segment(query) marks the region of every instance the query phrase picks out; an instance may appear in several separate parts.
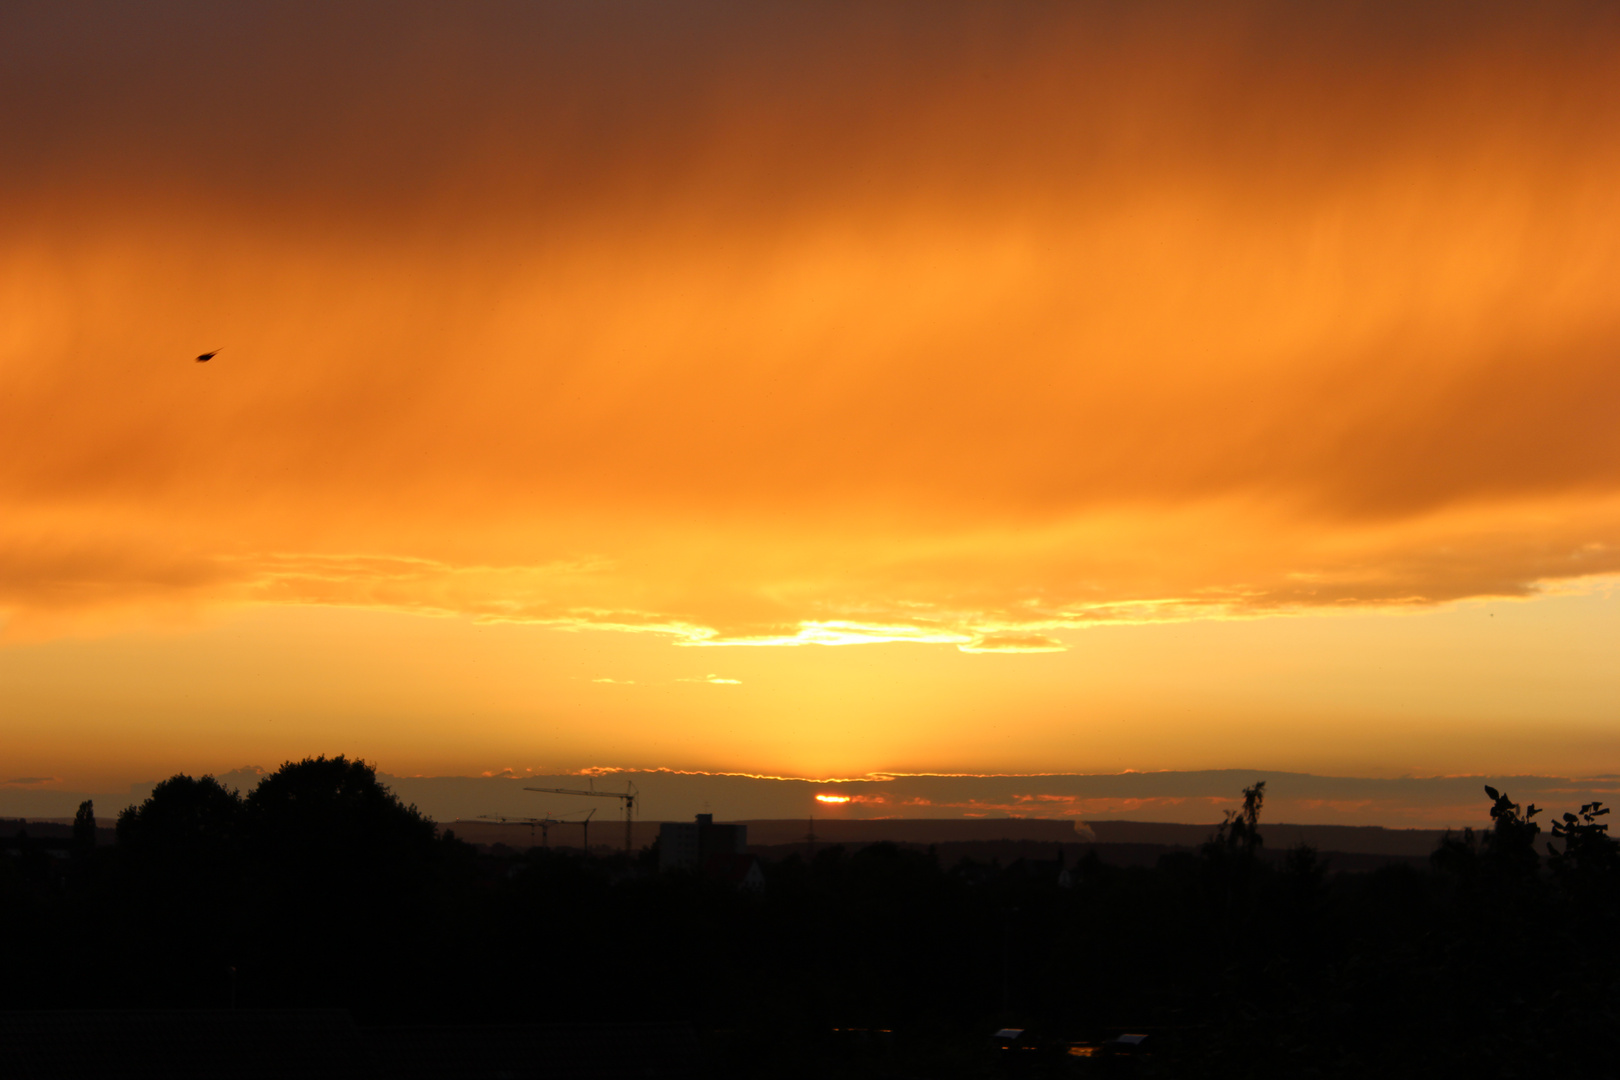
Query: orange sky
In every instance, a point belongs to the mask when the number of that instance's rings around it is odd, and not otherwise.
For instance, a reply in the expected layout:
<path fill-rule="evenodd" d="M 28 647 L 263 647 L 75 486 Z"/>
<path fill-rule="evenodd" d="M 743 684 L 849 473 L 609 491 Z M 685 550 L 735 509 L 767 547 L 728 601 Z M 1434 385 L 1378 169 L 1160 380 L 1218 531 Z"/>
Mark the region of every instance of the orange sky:
<path fill-rule="evenodd" d="M 1620 769 L 1611 580 L 1620 564 L 1620 140 L 1619 15 L 1610 5 L 1204 4 L 481 4 L 7 5 L 0 21 L 0 702 L 16 774 L 111 777 L 267 763 L 318 750 L 364 754 L 398 773 L 617 763 L 827 774 L 882 769 L 1296 768 L 1371 774 L 1529 767 L 1584 773 Z"/>

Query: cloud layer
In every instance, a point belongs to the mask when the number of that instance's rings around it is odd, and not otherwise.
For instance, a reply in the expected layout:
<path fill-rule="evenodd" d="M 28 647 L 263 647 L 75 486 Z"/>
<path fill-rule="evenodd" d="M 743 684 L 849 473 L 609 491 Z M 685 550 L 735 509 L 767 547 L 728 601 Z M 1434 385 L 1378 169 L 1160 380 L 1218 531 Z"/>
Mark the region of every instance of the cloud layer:
<path fill-rule="evenodd" d="M 1620 570 L 1620 298 L 1620 88 L 1611 75 L 1620 22 L 1611 7 L 1371 4 L 1180 6 L 1149 13 L 1098 5 L 801 7 L 628 4 L 209 6 L 10 7 L 0 15 L 0 200 L 0 609 L 14 638 L 186 619 L 222 604 L 326 604 L 665 633 L 691 645 L 919 640 L 984 652 L 1046 651 L 1074 626 L 1510 596 Z"/>

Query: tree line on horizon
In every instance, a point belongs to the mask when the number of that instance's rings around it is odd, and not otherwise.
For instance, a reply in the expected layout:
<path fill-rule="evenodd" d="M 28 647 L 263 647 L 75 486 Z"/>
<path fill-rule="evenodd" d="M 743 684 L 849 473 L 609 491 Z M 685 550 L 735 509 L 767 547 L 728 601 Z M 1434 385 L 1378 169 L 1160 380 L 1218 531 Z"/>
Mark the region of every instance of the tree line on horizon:
<path fill-rule="evenodd" d="M 1620 844 L 1607 832 L 1607 807 L 1587 803 L 1541 832 L 1537 810 L 1488 787 L 1489 826 L 1445 837 L 1428 864 L 1341 874 L 1309 846 L 1262 860 L 1264 783 L 1252 786 L 1200 850 L 1167 853 L 1154 868 L 1108 866 L 1097 857 L 945 865 L 932 853 L 880 843 L 855 850 L 835 846 L 766 863 L 763 896 L 699 872 L 657 873 L 655 853 L 590 857 L 570 851 L 478 852 L 396 797 L 362 760 L 318 757 L 287 763 L 244 794 L 206 777 L 173 776 L 117 818 L 116 844 L 96 847 L 93 807 L 81 807 L 68 860 L 22 846 L 0 858 L 0 919 L 6 927 L 0 1007 L 345 1007 L 364 1023 L 684 1018 L 707 1034 L 721 1076 L 1000 1076 L 1007 1062 L 984 1051 L 987 1032 L 1009 1025 L 1040 1033 L 1042 1051 L 1016 1061 L 1025 1075 L 1367 1075 L 1606 1075 L 1620 1041 Z M 1150 1032 L 1152 1051 L 1127 1062 L 1069 1056 L 1062 1047 L 1130 1030 Z M 891 1032 L 879 1045 L 851 1044 L 848 1030 Z"/>

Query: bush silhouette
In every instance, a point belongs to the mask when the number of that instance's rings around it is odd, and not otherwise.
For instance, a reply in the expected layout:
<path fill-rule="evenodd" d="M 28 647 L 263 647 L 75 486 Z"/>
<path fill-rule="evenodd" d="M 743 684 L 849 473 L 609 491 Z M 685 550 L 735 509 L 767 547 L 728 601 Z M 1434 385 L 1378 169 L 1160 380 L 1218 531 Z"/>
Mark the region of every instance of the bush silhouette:
<path fill-rule="evenodd" d="M 1484 791 L 1494 801 L 1490 813 L 1494 825 L 1484 838 L 1486 860 L 1501 872 L 1517 877 L 1533 875 L 1541 863 L 1535 851 L 1535 841 L 1540 831 L 1540 826 L 1531 819 L 1541 811 L 1532 804 L 1523 810 L 1504 793 L 1486 784 Z"/>
<path fill-rule="evenodd" d="M 1560 821 L 1552 824 L 1552 839 L 1564 841 L 1562 850 L 1554 848 L 1552 842 L 1547 843 L 1552 870 L 1561 876 L 1569 877 L 1610 879 L 1620 867 L 1620 843 L 1608 835 L 1608 824 L 1597 819 L 1610 813 L 1600 801 L 1582 805 L 1578 813 L 1565 813 Z"/>

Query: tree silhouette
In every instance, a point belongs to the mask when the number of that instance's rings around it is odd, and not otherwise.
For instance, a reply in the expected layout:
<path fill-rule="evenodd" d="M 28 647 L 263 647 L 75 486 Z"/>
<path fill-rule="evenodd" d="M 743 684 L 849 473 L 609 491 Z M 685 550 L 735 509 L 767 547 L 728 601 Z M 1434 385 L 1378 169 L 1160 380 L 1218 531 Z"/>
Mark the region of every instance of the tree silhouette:
<path fill-rule="evenodd" d="M 357 880 L 385 876 L 429 857 L 435 837 L 435 824 L 413 806 L 407 806 L 377 779 L 374 766 L 360 759 L 350 760 L 341 755 L 288 762 L 262 780 L 245 801 L 248 829 L 256 858 L 274 863 L 279 871 L 301 879 L 313 872 L 331 884 L 331 876 Z"/>
<path fill-rule="evenodd" d="M 1225 819 L 1217 828 L 1211 843 L 1232 853 L 1240 852 L 1251 858 L 1264 841 L 1258 830 L 1258 823 L 1264 799 L 1265 781 L 1261 781 L 1243 790 L 1244 801 L 1242 809 L 1225 811 Z"/>
<path fill-rule="evenodd" d="M 81 859 L 87 856 L 94 850 L 97 840 L 93 801 L 87 799 L 79 805 L 72 827 L 72 849 L 75 857 Z"/>
<path fill-rule="evenodd" d="M 159 783 L 142 805 L 128 807 L 120 813 L 115 831 L 121 852 L 150 865 L 161 865 L 166 871 L 181 867 L 192 869 L 233 861 L 243 825 L 243 803 L 241 797 L 207 774 L 198 780 L 179 773 Z"/>
<path fill-rule="evenodd" d="M 222 1002 L 216 988 L 227 965 L 240 907 L 244 810 L 242 798 L 210 776 L 196 778 L 179 773 L 159 783 L 143 804 L 126 808 L 118 817 L 112 864 L 120 904 L 114 909 L 114 927 L 123 949 L 123 962 L 114 968 L 118 977 L 150 987 L 153 994 L 187 1005 L 214 1005 Z"/>
<path fill-rule="evenodd" d="M 287 762 L 262 780 L 245 801 L 248 924 L 253 927 L 261 967 L 240 967 L 244 994 L 269 993 L 305 1005 L 334 1005 L 360 1001 L 386 1001 L 414 981 L 406 974 L 419 959 L 399 946 L 410 939 L 424 947 L 421 929 L 432 924 L 431 907 L 440 847 L 433 822 L 412 806 L 406 806 L 376 777 L 375 767 L 363 760 L 323 756 Z"/>
<path fill-rule="evenodd" d="M 1226 811 L 1224 820 L 1201 849 L 1207 886 L 1224 911 L 1231 915 L 1241 900 L 1246 900 L 1253 886 L 1257 851 L 1263 843 L 1258 827 L 1264 796 L 1265 782 L 1261 781 L 1243 790 L 1244 800 L 1242 809 Z"/>

